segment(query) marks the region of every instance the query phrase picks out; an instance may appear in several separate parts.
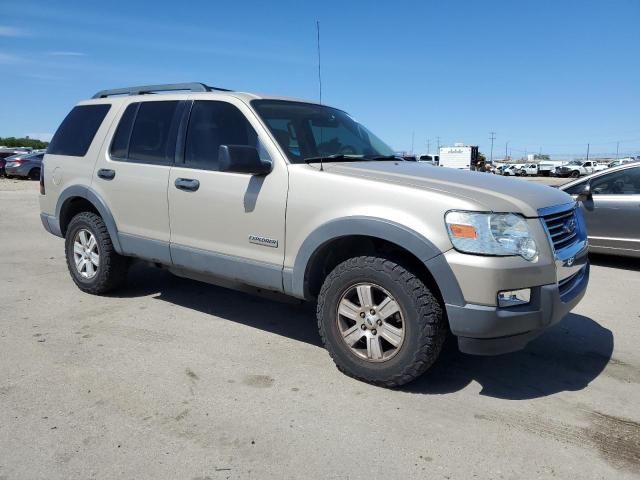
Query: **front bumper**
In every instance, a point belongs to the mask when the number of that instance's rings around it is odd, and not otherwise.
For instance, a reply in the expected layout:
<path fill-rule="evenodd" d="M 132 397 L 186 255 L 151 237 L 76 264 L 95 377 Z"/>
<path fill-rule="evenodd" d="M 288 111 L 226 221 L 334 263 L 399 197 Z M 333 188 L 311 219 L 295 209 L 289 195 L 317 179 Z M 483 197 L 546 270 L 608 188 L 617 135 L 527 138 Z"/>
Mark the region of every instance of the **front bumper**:
<path fill-rule="evenodd" d="M 452 332 L 457 336 L 460 350 L 466 353 L 488 355 L 511 352 L 524 348 L 526 344 L 549 327 L 559 322 L 579 303 L 585 293 L 589 278 L 588 245 L 584 219 L 580 211 L 573 205 L 560 205 L 539 210 L 540 222 L 531 222 L 530 229 L 542 228 L 550 242 L 548 246 L 540 243 L 540 257 L 537 263 L 524 267 L 514 259 L 489 259 L 482 257 L 465 257 L 459 254 L 449 254 L 449 258 L 465 298 L 463 303 L 447 302 L 446 308 Z M 494 300 L 498 291 L 521 289 L 531 288 L 531 298 L 529 304 L 510 307 L 498 307 L 495 301 L 489 303 L 490 295 Z M 572 224 L 574 229 L 565 233 L 558 227 Z M 541 238 L 539 230 L 536 238 Z"/>
<path fill-rule="evenodd" d="M 465 353 L 480 355 L 495 355 L 520 350 L 547 328 L 559 322 L 579 303 L 585 293 L 589 278 L 590 266 L 587 262 L 575 275 L 558 284 L 545 285 L 533 288 L 531 302 L 526 305 L 505 308 L 468 304 L 462 307 L 447 304 L 447 313 L 452 331 L 458 338 L 459 349 Z"/>

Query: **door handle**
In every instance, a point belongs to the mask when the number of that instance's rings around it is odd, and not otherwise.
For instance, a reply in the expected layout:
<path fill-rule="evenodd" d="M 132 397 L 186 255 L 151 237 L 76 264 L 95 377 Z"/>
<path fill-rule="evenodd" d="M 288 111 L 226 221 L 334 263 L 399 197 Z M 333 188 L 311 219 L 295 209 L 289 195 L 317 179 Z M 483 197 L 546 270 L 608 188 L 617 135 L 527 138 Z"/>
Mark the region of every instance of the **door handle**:
<path fill-rule="evenodd" d="M 200 185 L 199 181 L 195 179 L 177 178 L 174 184 L 177 189 L 185 191 L 189 191 L 194 192 L 198 190 Z"/>
<path fill-rule="evenodd" d="M 115 176 L 116 173 L 115 170 L 109 169 L 99 169 L 97 173 L 97 176 L 103 179 L 108 180 L 112 180 Z"/>

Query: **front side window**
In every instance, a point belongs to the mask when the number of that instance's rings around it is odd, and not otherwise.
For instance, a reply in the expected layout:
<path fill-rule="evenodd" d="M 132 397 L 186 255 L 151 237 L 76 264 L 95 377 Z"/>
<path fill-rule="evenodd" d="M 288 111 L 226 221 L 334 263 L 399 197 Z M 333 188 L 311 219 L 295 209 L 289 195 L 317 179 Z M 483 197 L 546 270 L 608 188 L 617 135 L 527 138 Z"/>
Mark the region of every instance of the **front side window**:
<path fill-rule="evenodd" d="M 82 157 L 85 156 L 98 130 L 111 106 L 110 104 L 96 104 L 92 105 L 83 105 L 74 107 L 64 120 L 56 132 L 47 149 L 47 153 L 55 155 L 76 156 Z"/>
<path fill-rule="evenodd" d="M 640 168 L 631 168 L 603 175 L 591 181 L 591 191 L 593 195 L 627 195 L 640 194 Z"/>
<path fill-rule="evenodd" d="M 301 163 L 310 158 L 320 157 L 339 156 L 341 161 L 367 160 L 379 157 L 393 157 L 393 150 L 372 133 L 344 112 L 327 106 L 299 102 L 268 100 L 253 100 L 252 105 L 266 124 L 291 163 Z"/>
<path fill-rule="evenodd" d="M 191 110 L 187 133 L 185 149 L 185 166 L 198 169 L 219 170 L 218 155 L 220 145 L 235 145 L 250 146 L 258 148 L 258 139 L 257 134 L 246 118 L 239 109 L 230 103 L 218 101 L 195 101 Z"/>

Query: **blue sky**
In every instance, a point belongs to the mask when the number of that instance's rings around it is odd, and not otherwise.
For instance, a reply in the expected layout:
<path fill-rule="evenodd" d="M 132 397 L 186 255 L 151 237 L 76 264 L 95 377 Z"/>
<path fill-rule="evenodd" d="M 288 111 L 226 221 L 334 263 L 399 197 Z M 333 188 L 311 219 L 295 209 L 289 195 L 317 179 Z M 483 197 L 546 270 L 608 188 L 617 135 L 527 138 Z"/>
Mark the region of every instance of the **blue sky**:
<path fill-rule="evenodd" d="M 459 142 L 480 145 L 481 151 L 489 154 L 489 131 L 496 131 L 494 157 L 504 156 L 506 141 L 514 157 L 541 150 L 559 156 L 583 155 L 589 142 L 592 154 L 614 154 L 619 140 L 621 153 L 640 154 L 640 42 L 638 35 L 640 0 L 459 1 L 276 1 L 215 1 L 167 2 L 146 0 L 135 2 L 43 1 L 39 2 L 3 0 L 0 4 L 0 87 L 1 95 L 0 136 L 45 136 L 52 133 L 73 104 L 104 88 L 153 83 L 200 81 L 233 89 L 318 99 L 315 20 L 321 23 L 324 102 L 346 110 L 398 150 L 411 150 L 413 131 L 415 152 L 426 151 L 428 138 L 433 152 L 439 135 L 442 146 Z"/>

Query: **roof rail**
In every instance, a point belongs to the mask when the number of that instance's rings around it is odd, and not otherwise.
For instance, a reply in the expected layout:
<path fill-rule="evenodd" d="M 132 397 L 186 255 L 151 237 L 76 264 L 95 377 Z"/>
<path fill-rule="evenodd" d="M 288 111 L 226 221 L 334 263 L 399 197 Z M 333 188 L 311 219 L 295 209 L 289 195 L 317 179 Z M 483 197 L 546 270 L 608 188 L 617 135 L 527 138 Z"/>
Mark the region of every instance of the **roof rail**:
<path fill-rule="evenodd" d="M 148 94 L 156 92 L 174 91 L 208 92 L 214 90 L 225 91 L 229 91 L 231 90 L 209 86 L 203 83 L 194 82 L 192 83 L 182 83 L 170 84 L 150 85 L 130 87 L 116 89 L 104 90 L 98 92 L 91 98 L 105 98 L 116 95 L 137 95 Z"/>

